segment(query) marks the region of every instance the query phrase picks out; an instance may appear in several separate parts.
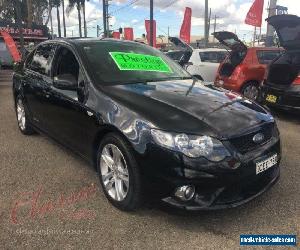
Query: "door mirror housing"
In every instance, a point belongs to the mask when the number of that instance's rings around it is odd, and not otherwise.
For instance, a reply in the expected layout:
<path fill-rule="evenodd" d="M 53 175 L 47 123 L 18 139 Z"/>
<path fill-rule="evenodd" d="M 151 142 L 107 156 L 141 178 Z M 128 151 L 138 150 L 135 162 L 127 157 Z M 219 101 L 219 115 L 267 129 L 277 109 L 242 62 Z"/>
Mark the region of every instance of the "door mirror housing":
<path fill-rule="evenodd" d="M 78 89 L 78 85 L 77 80 L 72 74 L 60 74 L 62 75 L 58 75 L 55 77 L 54 78 L 53 86 L 58 89 L 65 90 L 71 90 L 75 91 Z"/>

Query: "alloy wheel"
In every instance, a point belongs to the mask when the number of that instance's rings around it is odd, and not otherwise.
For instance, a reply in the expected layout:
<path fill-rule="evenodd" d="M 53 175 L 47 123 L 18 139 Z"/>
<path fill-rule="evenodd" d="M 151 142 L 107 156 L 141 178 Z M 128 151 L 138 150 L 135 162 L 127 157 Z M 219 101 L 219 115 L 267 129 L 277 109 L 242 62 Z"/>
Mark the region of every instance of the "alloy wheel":
<path fill-rule="evenodd" d="M 125 199 L 127 195 L 129 188 L 129 173 L 125 159 L 121 151 L 116 145 L 112 144 L 108 144 L 103 147 L 100 157 L 100 164 L 101 176 L 104 188 L 111 198 L 117 201 L 121 201 Z"/>
<path fill-rule="evenodd" d="M 16 107 L 17 112 L 17 116 L 18 124 L 21 130 L 25 130 L 26 126 L 26 119 L 24 105 L 21 99 L 18 99 L 17 104 L 17 109 Z"/>
<path fill-rule="evenodd" d="M 259 90 L 258 90 L 257 86 L 251 84 L 247 86 L 246 86 L 244 90 L 243 91 L 243 95 L 248 98 L 252 100 L 257 100 L 259 94 Z"/>

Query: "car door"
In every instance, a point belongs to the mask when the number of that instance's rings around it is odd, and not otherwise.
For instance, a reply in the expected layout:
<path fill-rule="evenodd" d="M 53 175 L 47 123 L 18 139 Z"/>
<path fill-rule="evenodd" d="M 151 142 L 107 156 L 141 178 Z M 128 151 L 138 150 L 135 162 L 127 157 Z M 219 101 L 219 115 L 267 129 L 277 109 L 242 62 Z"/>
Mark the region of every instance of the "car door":
<path fill-rule="evenodd" d="M 23 91 L 28 110 L 32 119 L 32 123 L 44 131 L 46 127 L 46 117 L 47 109 L 46 105 L 48 102 L 50 86 L 52 82 L 51 75 L 51 64 L 55 51 L 56 46 L 50 42 L 46 44 L 42 44 L 35 49 L 28 57 L 25 64 L 24 70 L 23 87 Z"/>
<path fill-rule="evenodd" d="M 88 88 L 89 84 L 80 60 L 75 51 L 71 47 L 64 45 L 60 45 L 57 49 L 53 62 L 52 68 L 53 76 L 53 83 L 51 87 L 51 96 L 48 100 L 47 109 L 48 130 L 50 134 L 62 143 L 76 151 L 84 156 L 89 153 L 90 145 L 88 146 L 87 132 L 95 127 L 95 118 L 93 114 L 93 111 L 88 109 L 85 104 L 88 97 Z M 56 86 L 55 81 L 61 76 L 59 75 L 69 74 L 74 76 L 77 81 L 77 89 L 70 90 L 67 86 L 63 87 Z"/>

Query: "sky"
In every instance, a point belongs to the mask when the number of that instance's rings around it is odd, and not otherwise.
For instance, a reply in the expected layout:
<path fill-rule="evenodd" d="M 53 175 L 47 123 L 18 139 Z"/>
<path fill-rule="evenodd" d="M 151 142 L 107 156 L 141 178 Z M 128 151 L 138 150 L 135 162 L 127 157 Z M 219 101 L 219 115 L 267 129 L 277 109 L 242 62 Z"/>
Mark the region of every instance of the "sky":
<path fill-rule="evenodd" d="M 167 35 L 168 27 L 171 36 L 178 36 L 183 18 L 184 10 L 186 6 L 192 8 L 192 35 L 204 35 L 204 6 L 205 0 L 154 0 L 154 18 L 157 23 L 157 35 Z M 212 17 L 217 16 L 217 31 L 225 30 L 235 32 L 243 40 L 250 41 L 253 35 L 254 27 L 244 24 L 244 20 L 247 13 L 254 0 L 208 0 Z M 133 27 L 135 37 L 141 37 L 145 32 L 144 20 L 149 18 L 149 0 L 110 0 L 109 11 L 111 16 L 110 20 L 111 30 L 118 30 L 119 27 Z M 88 36 L 92 37 L 96 36 L 96 28 L 97 24 L 102 28 L 103 24 L 102 19 L 102 0 L 89 0 L 86 4 L 86 12 L 88 32 Z M 66 18 L 67 36 L 79 36 L 77 11 L 75 8 Z M 288 7 L 289 14 L 293 14 L 300 15 L 300 7 L 299 0 L 277 0 L 277 4 Z M 56 9 L 52 11 L 54 29 L 54 33 L 57 33 Z M 267 17 L 267 11 L 269 0 L 265 0 L 263 16 L 263 20 Z M 266 33 L 266 22 L 263 21 L 262 29 L 262 33 Z M 65 0 L 66 7 L 69 0 Z M 213 28 L 211 24 L 211 33 Z M 213 24 L 213 19 L 210 23 Z"/>

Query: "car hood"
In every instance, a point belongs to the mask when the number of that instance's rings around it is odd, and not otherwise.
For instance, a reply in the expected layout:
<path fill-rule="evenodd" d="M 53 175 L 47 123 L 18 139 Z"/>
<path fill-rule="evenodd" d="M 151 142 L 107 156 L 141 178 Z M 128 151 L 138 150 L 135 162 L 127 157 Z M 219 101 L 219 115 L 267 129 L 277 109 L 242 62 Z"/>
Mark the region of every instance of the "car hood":
<path fill-rule="evenodd" d="M 272 16 L 266 19 L 266 20 L 269 24 L 273 26 L 277 33 L 280 43 L 280 45 L 286 49 L 287 50 L 296 49 L 300 49 L 300 17 L 299 17 L 295 15 L 275 15 L 277 16 Z"/>
<path fill-rule="evenodd" d="M 226 31 L 223 31 L 219 32 L 215 32 L 211 34 L 222 44 L 229 48 L 233 51 L 242 51 L 247 50 L 247 46 L 237 37 L 237 35 L 231 32 Z"/>
<path fill-rule="evenodd" d="M 110 86 L 105 88 L 106 94 L 120 104 L 124 106 L 131 111 L 136 113 L 158 128 L 169 131 L 186 133 L 191 134 L 204 134 L 224 139 L 246 132 L 249 128 L 265 122 L 273 120 L 272 116 L 267 113 L 262 107 L 231 92 L 215 88 L 212 85 L 204 86 L 202 82 L 194 80 L 172 80 L 174 81 L 153 82 Z"/>

